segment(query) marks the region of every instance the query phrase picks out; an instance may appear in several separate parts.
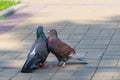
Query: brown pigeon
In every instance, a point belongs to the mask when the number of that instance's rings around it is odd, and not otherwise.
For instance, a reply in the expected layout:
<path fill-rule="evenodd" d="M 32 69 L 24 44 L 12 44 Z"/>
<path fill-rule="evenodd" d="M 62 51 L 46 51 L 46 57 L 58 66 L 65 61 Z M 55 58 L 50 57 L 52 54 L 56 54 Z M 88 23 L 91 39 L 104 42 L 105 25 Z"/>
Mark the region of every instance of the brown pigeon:
<path fill-rule="evenodd" d="M 64 67 L 66 63 L 66 61 L 68 61 L 70 59 L 76 59 L 81 61 L 85 61 L 83 59 L 85 58 L 78 56 L 77 57 L 75 50 L 65 43 L 58 38 L 57 31 L 54 29 L 50 29 L 52 30 L 48 31 L 48 47 L 51 52 L 56 56 L 59 62 L 58 61 L 58 65 Z M 86 61 L 83 63 L 88 63 Z"/>

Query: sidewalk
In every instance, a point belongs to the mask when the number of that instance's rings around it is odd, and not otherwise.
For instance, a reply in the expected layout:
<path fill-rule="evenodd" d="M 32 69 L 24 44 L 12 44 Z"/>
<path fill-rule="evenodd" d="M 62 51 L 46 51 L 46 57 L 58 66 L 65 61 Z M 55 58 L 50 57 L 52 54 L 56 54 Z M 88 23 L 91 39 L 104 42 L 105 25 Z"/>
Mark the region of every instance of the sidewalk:
<path fill-rule="evenodd" d="M 4 21 L 5 22 L 0 23 L 0 74 L 0 80 L 120 80 L 120 23 L 119 25 L 120 19 L 120 1 L 118 0 L 96 0 L 98 1 L 90 0 L 92 1 L 84 0 L 61 0 L 63 1 L 57 0 L 30 0 L 30 2 L 29 6 L 19 11 L 15 14 L 9 17 L 8 20 Z M 66 68 L 61 69 L 53 67 L 52 66 L 48 68 L 43 69 L 39 69 L 35 71 L 32 73 L 21 73 L 20 71 L 26 59 L 27 55 L 28 54 L 32 44 L 36 38 L 35 34 L 36 32 L 35 31 L 38 25 L 43 25 L 45 33 L 50 29 L 53 28 L 57 29 L 59 37 L 61 39 L 72 47 L 75 48 L 76 52 L 86 57 L 88 61 L 88 64 L 67 64 Z M 51 54 L 50 54 L 46 62 L 50 65 L 55 64 L 57 61 L 55 57 Z"/>

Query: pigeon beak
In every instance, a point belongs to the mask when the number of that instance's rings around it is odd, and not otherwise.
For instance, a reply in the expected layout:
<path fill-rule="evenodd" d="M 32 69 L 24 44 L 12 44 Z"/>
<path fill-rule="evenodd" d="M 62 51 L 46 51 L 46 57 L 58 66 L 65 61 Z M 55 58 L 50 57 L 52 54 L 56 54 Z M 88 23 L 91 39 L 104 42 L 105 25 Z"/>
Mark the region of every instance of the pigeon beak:
<path fill-rule="evenodd" d="M 50 34 L 50 31 L 48 31 L 47 34 Z"/>

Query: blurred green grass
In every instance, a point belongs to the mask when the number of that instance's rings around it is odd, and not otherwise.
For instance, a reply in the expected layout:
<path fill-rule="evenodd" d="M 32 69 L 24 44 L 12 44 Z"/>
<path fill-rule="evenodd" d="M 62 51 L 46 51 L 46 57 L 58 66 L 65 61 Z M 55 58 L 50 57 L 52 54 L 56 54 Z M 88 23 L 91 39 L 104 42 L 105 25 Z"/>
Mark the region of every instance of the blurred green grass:
<path fill-rule="evenodd" d="M 20 3 L 20 1 L 10 0 L 0 0 L 0 11 L 4 10 L 15 5 Z"/>

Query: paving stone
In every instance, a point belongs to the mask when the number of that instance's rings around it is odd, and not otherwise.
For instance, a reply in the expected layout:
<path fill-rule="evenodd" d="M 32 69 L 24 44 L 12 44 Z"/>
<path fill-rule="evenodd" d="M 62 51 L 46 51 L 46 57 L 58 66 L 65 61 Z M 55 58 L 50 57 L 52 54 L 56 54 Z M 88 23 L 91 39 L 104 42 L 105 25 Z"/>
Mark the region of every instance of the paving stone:
<path fill-rule="evenodd" d="M 89 31 L 85 34 L 90 35 L 99 35 L 101 31 L 102 30 L 87 30 Z"/>
<path fill-rule="evenodd" d="M 91 80 L 112 80 L 112 77 L 104 77 L 102 76 L 98 77 L 99 76 L 95 77 Z"/>
<path fill-rule="evenodd" d="M 69 39 L 67 40 L 62 40 L 66 43 L 78 43 L 80 41 L 78 40 L 72 39 L 74 40 L 70 39 L 72 40 Z"/>
<path fill-rule="evenodd" d="M 94 73 L 95 72 L 95 68 L 79 68 L 74 74 L 73 76 L 78 76 L 91 78 L 91 77 Z"/>
<path fill-rule="evenodd" d="M 96 73 L 94 77 L 93 76 L 93 80 L 101 79 L 102 80 L 112 80 L 113 77 L 117 77 L 116 78 L 120 76 L 119 71 L 120 73 L 120 69 L 116 68 L 99 68 Z"/>
<path fill-rule="evenodd" d="M 71 30 L 75 30 L 78 25 L 76 24 L 67 24 L 64 28 L 64 29 Z"/>
<path fill-rule="evenodd" d="M 120 35 L 118 34 L 114 34 L 113 37 L 115 39 L 119 39 L 120 37 Z"/>
<path fill-rule="evenodd" d="M 62 29 L 69 23 L 64 21 L 62 23 L 62 21 L 58 23 L 56 23 L 44 24 L 45 23 L 41 24 L 46 28 L 51 28 L 52 29 L 53 28 L 58 29 Z"/>
<path fill-rule="evenodd" d="M 79 30 L 84 29 L 88 30 L 89 29 L 89 25 L 85 24 L 78 24 L 78 26 L 74 29 L 78 30 L 81 29 Z"/>
<path fill-rule="evenodd" d="M 102 30 L 101 34 L 100 35 L 112 36 L 114 32 L 114 28 L 113 30 Z"/>
<path fill-rule="evenodd" d="M 106 50 L 104 49 L 81 49 L 79 48 L 78 47 L 79 51 L 84 52 L 101 52 L 99 51 L 103 52 Z M 77 48 L 76 47 L 76 49 L 77 49 Z"/>
<path fill-rule="evenodd" d="M 105 30 L 108 29 L 106 30 L 113 29 L 112 27 L 116 27 L 116 23 L 103 23 L 99 24 L 91 25 L 90 29 L 98 29 L 96 30 L 105 29 Z"/>
<path fill-rule="evenodd" d="M 64 70 L 61 69 L 59 70 L 58 70 L 54 76 L 57 77 L 57 76 L 61 77 L 59 76 L 64 77 L 68 77 L 73 75 L 76 71 L 76 69 L 70 69 L 72 70 L 68 69 L 70 70 L 66 69 L 67 70 L 63 69 Z"/>
<path fill-rule="evenodd" d="M 78 41 L 79 42 L 83 37 L 83 35 L 70 35 L 68 39 L 69 40 Z"/>
<path fill-rule="evenodd" d="M 80 45 L 82 46 L 79 45 L 75 48 L 82 49 L 106 49 L 106 46 L 102 45 L 91 45 L 93 46 L 89 45 Z"/>
<path fill-rule="evenodd" d="M 90 40 L 82 39 L 79 44 L 79 46 L 84 45 L 93 45 L 95 41 L 96 40 Z"/>
<path fill-rule="evenodd" d="M 85 64 L 84 67 L 89 68 L 94 68 L 98 67 L 99 61 L 99 59 L 87 59 L 88 64 Z"/>
<path fill-rule="evenodd" d="M 94 44 L 97 45 L 108 45 L 110 41 L 111 40 L 96 40 Z"/>
<path fill-rule="evenodd" d="M 0 80 L 9 80 L 11 78 L 9 77 L 2 77 L 1 75 Z"/>
<path fill-rule="evenodd" d="M 69 34 L 76 35 L 83 35 L 88 31 L 86 30 L 73 30 L 75 31 L 71 30 L 64 30 L 59 33 L 61 34 L 67 34 L 71 35 Z"/>
<path fill-rule="evenodd" d="M 74 35 L 82 35 L 86 34 L 88 30 L 75 30 L 71 33 Z"/>
<path fill-rule="evenodd" d="M 120 58 L 118 61 L 117 67 L 120 67 Z"/>
<path fill-rule="evenodd" d="M 117 51 L 113 52 L 109 51 L 111 52 L 105 52 L 105 56 L 109 55 L 114 56 L 120 56 L 120 52 L 118 51 L 119 52 L 115 52 Z"/>
<path fill-rule="evenodd" d="M 32 77 L 24 76 L 25 77 L 21 76 L 16 76 L 11 79 L 12 80 L 30 80 L 31 78 Z"/>
<path fill-rule="evenodd" d="M 119 59 L 120 57 L 120 56 L 119 52 L 105 52 L 104 57 L 103 55 L 103 59 Z"/>
<path fill-rule="evenodd" d="M 70 77 L 66 77 L 66 79 L 64 76 L 64 78 L 60 76 L 61 77 L 55 77 L 51 79 L 54 80 L 90 80 L 90 78 L 89 78 L 83 77 L 85 78 L 79 77 L 72 77 L 74 76 Z"/>
<path fill-rule="evenodd" d="M 70 35 L 58 35 L 58 37 L 62 40 L 67 40 Z"/>
<path fill-rule="evenodd" d="M 104 52 L 88 52 L 88 54 L 86 56 L 87 59 L 100 59 L 102 57 L 103 53 Z"/>
<path fill-rule="evenodd" d="M 116 51 L 120 51 L 119 47 L 120 49 L 120 45 L 110 45 L 107 50 L 107 51 L 111 52 L 109 51 L 114 51 L 112 52 Z"/>
<path fill-rule="evenodd" d="M 17 57 L 20 53 L 18 52 L 16 53 L 7 53 L 2 56 L 1 59 L 13 59 Z"/>
<path fill-rule="evenodd" d="M 95 35 L 97 36 L 93 35 L 85 35 L 83 39 L 91 40 L 92 38 L 92 40 L 95 39 L 93 40 L 100 39 L 100 40 L 103 39 L 101 40 L 106 39 L 111 39 L 111 36 L 103 36 Z"/>
<path fill-rule="evenodd" d="M 17 60 L 13 59 L 9 59 L 7 60 L 1 60 L 0 63 L 0 67 L 5 68 L 21 68 L 23 66 L 24 62 L 24 60 Z"/>
<path fill-rule="evenodd" d="M 42 77 L 33 77 L 29 80 L 50 80 L 50 77 L 46 76 Z M 22 80 L 22 79 L 21 78 L 21 80 Z"/>
<path fill-rule="evenodd" d="M 94 40 L 98 39 L 98 36 L 96 36 L 86 35 L 82 38 L 85 40 Z"/>
<path fill-rule="evenodd" d="M 1 77 L 9 77 L 9 78 L 14 76 L 14 75 L 18 73 L 19 70 L 17 69 L 5 69 L 1 71 L 0 74 Z"/>
<path fill-rule="evenodd" d="M 54 73 L 48 72 L 49 71 L 45 72 L 44 71 L 46 70 L 42 70 L 39 72 L 34 71 L 33 73 L 19 73 L 15 76 L 22 77 L 39 77 L 43 78 L 47 76 L 47 77 L 51 77 Z M 39 69 L 38 68 L 38 70 L 39 70 Z M 47 74 L 46 75 L 46 73 L 47 73 Z"/>
<path fill-rule="evenodd" d="M 120 45 L 120 41 L 119 40 L 117 41 L 112 41 L 111 40 L 110 45 Z"/>
<path fill-rule="evenodd" d="M 106 60 L 102 60 L 100 63 L 99 67 L 117 67 L 118 59 L 104 59 Z M 109 63 L 109 64 L 108 65 L 108 63 Z"/>

